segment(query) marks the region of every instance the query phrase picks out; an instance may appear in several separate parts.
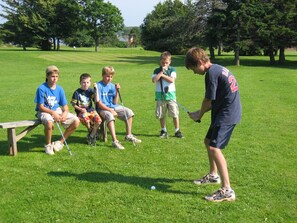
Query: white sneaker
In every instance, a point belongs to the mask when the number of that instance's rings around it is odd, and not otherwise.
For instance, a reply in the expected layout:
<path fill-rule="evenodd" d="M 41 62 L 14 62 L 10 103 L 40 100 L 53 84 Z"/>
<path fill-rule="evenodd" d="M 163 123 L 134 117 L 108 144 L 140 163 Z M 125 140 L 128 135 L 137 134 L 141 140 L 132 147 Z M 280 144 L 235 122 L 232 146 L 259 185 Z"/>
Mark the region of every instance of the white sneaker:
<path fill-rule="evenodd" d="M 235 193 L 232 189 L 228 190 L 228 191 L 222 188 L 218 190 L 212 194 L 205 197 L 206 200 L 213 202 L 230 201 L 235 201 L 236 197 Z"/>
<path fill-rule="evenodd" d="M 125 140 L 135 143 L 141 143 L 142 141 L 134 136 L 135 135 L 130 134 L 132 135 L 127 135 L 125 138 Z"/>
<path fill-rule="evenodd" d="M 53 147 L 52 144 L 49 144 L 44 146 L 45 150 L 45 153 L 49 155 L 54 155 Z"/>
<path fill-rule="evenodd" d="M 57 152 L 63 149 L 64 144 L 62 143 L 60 142 L 62 141 L 56 141 L 52 143 L 53 150 L 56 152 Z"/>
<path fill-rule="evenodd" d="M 112 146 L 118 149 L 123 150 L 124 148 L 118 140 L 116 142 L 115 140 L 112 144 Z"/>
<path fill-rule="evenodd" d="M 199 179 L 195 180 L 194 179 L 194 184 L 200 185 L 205 184 L 220 184 L 221 182 L 220 178 L 217 174 L 217 176 L 213 176 L 209 174 L 208 174 L 203 177 Z"/>

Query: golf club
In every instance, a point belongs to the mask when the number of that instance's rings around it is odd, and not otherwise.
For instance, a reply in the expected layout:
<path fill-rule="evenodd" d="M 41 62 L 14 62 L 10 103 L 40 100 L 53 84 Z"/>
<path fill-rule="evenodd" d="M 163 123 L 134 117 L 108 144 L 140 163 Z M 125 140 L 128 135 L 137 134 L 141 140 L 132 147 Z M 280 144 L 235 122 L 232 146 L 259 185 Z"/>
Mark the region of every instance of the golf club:
<path fill-rule="evenodd" d="M 65 144 L 68 151 L 71 157 L 72 155 L 72 153 L 69 147 L 65 138 L 58 122 L 56 121 L 54 121 L 56 124 L 62 137 L 64 141 L 64 145 Z M 47 99 L 46 94 L 44 94 L 45 99 L 51 110 L 51 107 Z"/>
<path fill-rule="evenodd" d="M 183 106 L 176 101 L 174 100 L 169 100 L 177 104 L 178 106 L 179 107 L 187 113 L 189 114 L 190 112 Z M 169 89 L 167 85 L 164 89 L 165 95 L 167 93 Z M 196 120 L 196 122 L 200 123 L 202 121 L 200 120 Z"/>
<path fill-rule="evenodd" d="M 127 116 L 124 105 L 120 92 L 120 91 L 121 90 L 117 89 L 118 94 L 121 102 L 121 104 L 123 108 L 124 113 L 127 125 L 128 125 L 128 129 L 130 129 L 130 128 Z M 135 146 L 135 143 L 133 139 L 132 141 L 134 146 Z"/>
<path fill-rule="evenodd" d="M 59 123 L 55 121 L 55 122 L 57 126 L 64 141 L 64 145 L 65 144 L 68 151 L 71 157 L 72 155 L 72 153 L 70 149 L 64 136 L 60 127 Z"/>

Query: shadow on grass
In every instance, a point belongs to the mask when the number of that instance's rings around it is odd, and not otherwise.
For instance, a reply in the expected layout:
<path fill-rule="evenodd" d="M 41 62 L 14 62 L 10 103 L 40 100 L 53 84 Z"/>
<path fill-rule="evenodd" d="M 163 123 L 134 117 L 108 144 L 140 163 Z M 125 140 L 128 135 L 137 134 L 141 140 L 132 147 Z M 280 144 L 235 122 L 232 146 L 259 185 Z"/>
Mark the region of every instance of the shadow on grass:
<path fill-rule="evenodd" d="M 18 153 L 25 152 L 39 152 L 44 153 L 45 136 L 42 134 L 33 134 L 29 136 L 31 137 L 26 137 L 21 140 L 17 142 L 17 149 Z M 75 136 L 71 135 L 67 140 L 67 142 L 71 147 L 71 143 L 77 143 L 86 144 L 86 140 L 85 137 Z M 8 142 L 7 140 L 2 141 L 1 139 L 0 144 L 0 156 L 4 156 L 9 155 L 9 151 Z M 52 139 L 52 141 L 60 140 L 61 136 L 57 134 L 53 134 Z"/>
<path fill-rule="evenodd" d="M 242 66 L 259 67 L 267 67 L 293 69 L 297 69 L 297 61 L 290 59 L 297 56 L 287 55 L 286 58 L 285 64 L 281 65 L 276 62 L 276 64 L 272 65 L 270 63 L 269 58 L 264 56 L 260 59 L 253 57 L 248 57 L 246 56 L 240 59 L 240 65 Z M 159 65 L 159 56 L 139 56 L 135 57 L 119 57 L 117 58 L 117 62 L 128 62 L 140 65 L 149 64 L 156 64 L 155 67 L 156 69 Z M 234 60 L 234 56 L 229 56 L 215 57 L 217 58 L 211 61 L 214 63 L 222 65 L 227 67 L 230 66 L 235 66 Z M 172 65 L 175 67 L 184 67 L 184 61 L 185 57 L 183 55 L 174 56 L 174 57 Z M 109 61 L 114 62 L 114 59 Z"/>
<path fill-rule="evenodd" d="M 65 171 L 63 172 L 57 172 L 53 171 L 48 173 L 49 176 L 60 177 L 74 177 L 78 180 L 91 182 L 96 183 L 105 183 L 112 182 L 129 184 L 141 187 L 148 190 L 151 190 L 151 186 L 154 185 L 157 191 L 166 193 L 189 194 L 197 195 L 197 192 L 188 192 L 177 190 L 171 190 L 170 184 L 177 182 L 190 182 L 189 180 L 179 179 L 156 178 L 136 176 L 128 176 L 111 172 L 108 173 L 104 172 L 89 172 L 78 174 Z"/>

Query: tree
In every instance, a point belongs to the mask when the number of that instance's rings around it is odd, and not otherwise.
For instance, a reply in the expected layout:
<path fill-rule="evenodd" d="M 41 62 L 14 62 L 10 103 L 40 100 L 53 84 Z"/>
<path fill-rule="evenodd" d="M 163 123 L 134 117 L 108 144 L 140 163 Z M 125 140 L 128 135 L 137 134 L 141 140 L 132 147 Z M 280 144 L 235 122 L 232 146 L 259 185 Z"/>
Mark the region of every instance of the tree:
<path fill-rule="evenodd" d="M 186 25 L 185 21 L 187 20 L 189 8 L 180 1 L 178 0 L 167 0 L 163 3 L 158 3 L 155 7 L 153 11 L 145 17 L 143 24 L 141 26 L 141 36 L 142 44 L 145 49 L 161 51 L 169 50 L 172 53 L 179 53 L 183 52 L 187 37 L 185 34 Z"/>
<path fill-rule="evenodd" d="M 118 8 L 114 6 L 110 3 L 106 3 L 101 0 L 82 0 L 81 3 L 83 7 L 83 14 L 85 21 L 85 26 L 89 34 L 93 39 L 95 43 L 95 52 L 98 52 L 99 42 L 111 35 L 114 35 L 117 31 L 122 30 L 124 26 L 123 21 L 123 17 L 122 19 L 121 13 Z"/>
<path fill-rule="evenodd" d="M 1 30 L 3 39 L 5 43 L 11 43 L 16 45 L 20 45 L 25 51 L 27 47 L 28 47 L 33 45 L 34 41 L 34 34 L 29 26 L 29 23 L 30 19 L 28 18 L 26 9 L 21 1 L 18 2 L 14 1 L 5 1 L 6 4 L 1 4 L 1 6 L 4 10 L 5 14 L 0 15 L 3 17 L 7 20 L 3 25 Z"/>
<path fill-rule="evenodd" d="M 32 0 L 20 1 L 5 0 L 6 5 L 2 5 L 6 13 L 5 17 L 7 20 L 3 27 L 3 32 L 6 32 L 5 39 L 7 42 L 11 42 L 18 45 L 22 45 L 24 49 L 28 46 L 35 44 L 39 45 L 43 50 L 50 50 L 53 42 L 54 44 L 54 49 L 56 49 L 56 39 L 65 38 L 75 32 L 79 23 L 79 4 L 74 0 L 69 1 L 65 0 L 58 1 L 56 0 Z"/>
<path fill-rule="evenodd" d="M 55 12 L 51 18 L 49 18 L 50 20 L 51 27 L 53 31 L 52 33 L 52 37 L 54 45 L 54 49 L 60 50 L 60 39 L 65 39 L 74 35 L 82 24 L 81 12 L 81 8 L 77 1 L 73 0 L 74 1 L 64 0 L 59 0 L 56 5 L 55 8 Z"/>

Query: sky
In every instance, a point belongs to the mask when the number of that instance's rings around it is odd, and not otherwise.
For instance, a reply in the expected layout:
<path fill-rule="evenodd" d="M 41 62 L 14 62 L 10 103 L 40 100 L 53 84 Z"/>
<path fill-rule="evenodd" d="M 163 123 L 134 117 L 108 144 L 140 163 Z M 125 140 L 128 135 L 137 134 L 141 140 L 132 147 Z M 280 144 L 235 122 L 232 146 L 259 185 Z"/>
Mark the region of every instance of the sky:
<path fill-rule="evenodd" d="M 106 2 L 110 1 L 109 2 L 115 6 L 121 11 L 122 17 L 123 17 L 125 26 L 140 26 L 143 22 L 143 21 L 147 14 L 154 10 L 154 6 L 155 6 L 160 2 L 164 2 L 164 0 L 103 0 Z M 4 19 L 0 18 L 0 23 L 4 23 Z"/>
<path fill-rule="evenodd" d="M 105 2 L 109 2 L 115 6 L 121 11 L 122 17 L 123 17 L 125 26 L 140 26 L 143 22 L 143 21 L 147 14 L 154 10 L 154 6 L 161 2 L 161 3 L 165 1 L 163 0 L 105 0 Z"/>

